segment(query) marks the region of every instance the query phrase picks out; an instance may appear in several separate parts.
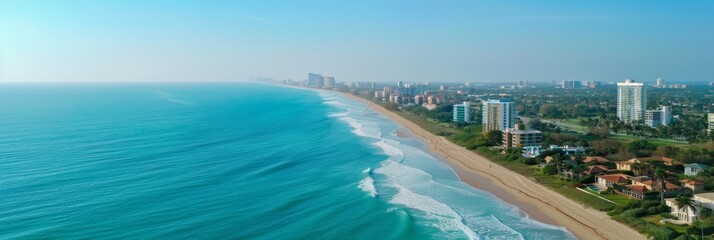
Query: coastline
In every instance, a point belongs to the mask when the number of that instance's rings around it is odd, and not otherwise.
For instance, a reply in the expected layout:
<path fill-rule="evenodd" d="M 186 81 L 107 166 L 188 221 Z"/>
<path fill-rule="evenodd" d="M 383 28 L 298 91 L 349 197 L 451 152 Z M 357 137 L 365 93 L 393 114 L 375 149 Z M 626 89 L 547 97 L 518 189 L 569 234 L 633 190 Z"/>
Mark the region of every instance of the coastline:
<path fill-rule="evenodd" d="M 348 93 L 340 92 L 343 96 L 365 104 L 371 109 L 394 121 L 409 132 L 413 136 L 422 139 L 429 147 L 429 152 L 439 154 L 454 170 L 462 181 L 472 186 L 489 192 L 506 202 L 516 206 L 531 217 L 542 222 L 564 227 L 580 239 L 646 239 L 644 235 L 627 226 L 612 219 L 605 213 L 585 206 L 563 196 L 525 177 L 451 142 L 445 138 L 433 134 L 397 114 L 369 101 Z"/>

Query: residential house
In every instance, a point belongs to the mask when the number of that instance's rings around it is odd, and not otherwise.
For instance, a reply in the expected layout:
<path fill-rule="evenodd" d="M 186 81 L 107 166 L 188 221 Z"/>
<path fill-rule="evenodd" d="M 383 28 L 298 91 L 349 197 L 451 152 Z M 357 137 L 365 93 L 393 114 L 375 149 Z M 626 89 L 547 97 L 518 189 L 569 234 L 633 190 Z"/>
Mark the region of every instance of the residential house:
<path fill-rule="evenodd" d="M 628 177 L 632 184 L 625 186 L 621 192 L 633 198 L 640 199 L 640 200 L 644 198 L 644 193 L 650 191 L 657 191 L 659 188 L 659 183 L 653 180 L 646 176 L 640 176 L 636 177 Z M 665 180 L 665 197 L 670 196 L 674 196 L 682 192 L 684 189 L 683 187 L 673 184 Z"/>
<path fill-rule="evenodd" d="M 623 190 L 620 192 L 632 198 L 641 200 L 644 199 L 645 193 L 645 192 L 649 191 L 645 186 L 641 185 L 628 185 L 621 189 Z"/>
<path fill-rule="evenodd" d="M 650 179 L 644 176 L 642 177 L 631 177 L 630 180 L 632 180 L 632 185 L 637 186 L 643 186 L 649 191 L 659 191 L 659 183 L 655 180 Z M 678 194 L 682 192 L 685 188 L 672 183 L 668 181 L 664 181 L 665 185 L 665 196 L 673 196 Z"/>
<path fill-rule="evenodd" d="M 607 166 L 599 165 L 595 165 L 591 166 L 587 166 L 585 170 L 582 172 L 586 175 L 601 175 L 610 172 L 610 170 Z"/>
<path fill-rule="evenodd" d="M 691 189 L 693 193 L 700 193 L 704 191 L 704 182 L 700 181 L 692 180 L 680 180 L 680 183 L 681 181 L 683 187 Z"/>
<path fill-rule="evenodd" d="M 688 176 L 696 176 L 698 173 L 703 171 L 707 169 L 708 167 L 707 165 L 698 163 L 694 163 L 690 164 L 685 164 L 684 167 L 684 174 Z"/>
<path fill-rule="evenodd" d="M 628 176 L 624 174 L 609 174 L 607 175 L 600 175 L 596 177 L 597 181 L 597 184 L 600 189 L 606 189 L 615 184 L 621 185 L 625 185 L 629 183 Z"/>
<path fill-rule="evenodd" d="M 600 164 L 609 162 L 609 160 L 603 157 L 595 156 L 587 156 L 585 157 L 584 158 L 583 163 L 593 163 Z"/>
<path fill-rule="evenodd" d="M 670 158 L 662 157 L 645 157 L 641 158 L 634 158 L 616 163 L 617 170 L 626 171 L 633 171 L 632 165 L 636 163 L 644 163 L 650 161 L 661 161 L 666 165 L 672 165 L 674 161 Z"/>
<path fill-rule="evenodd" d="M 677 208 L 676 202 L 674 198 L 665 199 L 665 204 L 671 208 L 671 213 L 679 218 L 679 220 L 687 222 L 691 224 L 699 220 L 702 207 L 703 208 L 708 208 L 714 210 L 714 193 L 710 192 L 711 193 L 706 193 L 694 194 L 692 198 L 694 202 L 694 208 L 687 207 L 683 208 Z"/>

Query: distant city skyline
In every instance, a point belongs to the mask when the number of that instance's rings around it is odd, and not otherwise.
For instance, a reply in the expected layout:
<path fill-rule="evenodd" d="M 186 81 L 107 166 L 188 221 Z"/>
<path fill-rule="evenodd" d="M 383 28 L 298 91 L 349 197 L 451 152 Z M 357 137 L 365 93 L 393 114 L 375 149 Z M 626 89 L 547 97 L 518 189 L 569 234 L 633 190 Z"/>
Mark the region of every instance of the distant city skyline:
<path fill-rule="evenodd" d="M 714 73 L 709 66 L 714 60 L 714 31 L 708 31 L 714 23 L 714 1 L 543 1 L 531 3 L 512 1 L 458 1 L 438 2 L 416 1 L 370 1 L 348 2 L 316 1 L 244 1 L 240 2 L 174 1 L 27 1 L 0 1 L 0 82 L 207 82 L 240 81 L 260 76 L 284 79 L 304 80 L 308 72 L 321 73 L 338 81 L 411 82 L 493 82 L 514 83 L 522 79 L 535 83 L 567 80 L 617 82 L 629 78 L 646 83 L 654 83 L 660 76 L 668 83 L 714 81 Z"/>

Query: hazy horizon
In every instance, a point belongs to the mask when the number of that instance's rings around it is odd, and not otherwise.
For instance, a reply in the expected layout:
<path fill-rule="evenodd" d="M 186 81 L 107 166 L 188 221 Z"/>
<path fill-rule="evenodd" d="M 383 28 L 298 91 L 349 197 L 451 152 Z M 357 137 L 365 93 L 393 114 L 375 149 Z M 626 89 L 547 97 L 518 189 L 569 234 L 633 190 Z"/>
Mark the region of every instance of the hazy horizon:
<path fill-rule="evenodd" d="M 349 2 L 309 1 L 292 2 L 272 1 L 235 2 L 173 1 L 144 2 L 140 1 L 105 2 L 85 1 L 11 1 L 0 1 L 0 82 L 217 82 L 247 80 L 252 77 L 303 80 L 309 71 L 334 76 L 338 81 L 491 82 L 586 80 L 612 82 L 630 78 L 643 82 L 652 82 L 660 76 L 669 82 L 714 82 L 714 72 L 708 67 L 714 60 L 714 31 L 708 31 L 714 24 L 714 2 L 616 1 L 543 1 L 531 4 L 513 1 L 484 2 L 464 1 L 434 2 L 394 1 L 390 2 L 372 1 Z"/>

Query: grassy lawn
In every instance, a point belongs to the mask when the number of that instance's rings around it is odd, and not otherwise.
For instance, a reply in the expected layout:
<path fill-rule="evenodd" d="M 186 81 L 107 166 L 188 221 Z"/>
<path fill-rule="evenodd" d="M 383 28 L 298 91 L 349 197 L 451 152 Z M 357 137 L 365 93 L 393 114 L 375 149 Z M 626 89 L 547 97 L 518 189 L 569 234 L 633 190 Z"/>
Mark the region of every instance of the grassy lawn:
<path fill-rule="evenodd" d="M 552 123 L 560 127 L 567 132 L 571 132 L 580 134 L 583 136 L 590 137 L 583 134 L 588 131 L 588 128 L 580 125 L 580 118 L 574 118 L 572 119 L 544 119 L 541 121 Z M 657 146 L 670 146 L 682 148 L 686 148 L 687 149 L 693 147 L 692 145 L 685 142 L 667 139 L 646 139 L 647 141 L 656 145 Z M 636 140 L 640 140 L 641 138 L 637 136 L 626 135 L 622 134 L 617 134 L 615 135 L 611 135 L 609 138 L 613 140 L 619 141 L 624 143 L 628 143 Z"/>
<path fill-rule="evenodd" d="M 670 146 L 687 149 L 693 147 L 693 145 L 691 144 L 686 143 L 678 141 L 665 139 L 651 139 L 643 138 L 646 140 L 650 143 L 651 143 L 657 146 Z M 629 143 L 641 139 L 640 137 L 628 135 L 623 135 L 617 134 L 619 135 L 611 135 L 609 138 L 612 140 L 618 141 L 624 143 Z"/>
<path fill-rule="evenodd" d="M 581 119 L 577 118 L 573 118 L 575 119 L 542 119 L 543 122 L 551 123 L 565 130 L 568 130 L 583 133 L 588 131 L 588 128 L 579 124 Z"/>
<path fill-rule="evenodd" d="M 457 129 L 453 128 L 430 121 L 414 115 L 399 111 L 395 111 L 395 113 L 416 124 L 422 128 L 434 134 L 439 135 L 444 135 L 444 133 L 451 134 L 455 134 L 461 132 Z"/>
<path fill-rule="evenodd" d="M 683 225 L 665 224 L 661 224 L 659 221 L 663 219 L 663 217 L 658 215 L 651 215 L 640 218 L 646 221 L 650 222 L 663 226 L 667 227 L 680 233 L 684 233 L 689 226 L 687 225 Z"/>
<path fill-rule="evenodd" d="M 620 205 L 626 205 L 631 202 L 634 201 L 636 201 L 625 196 L 617 194 L 601 194 L 598 196 L 600 196 L 607 199 L 612 201 Z"/>

